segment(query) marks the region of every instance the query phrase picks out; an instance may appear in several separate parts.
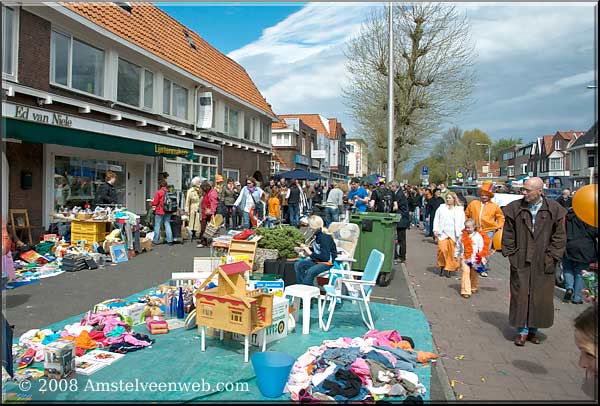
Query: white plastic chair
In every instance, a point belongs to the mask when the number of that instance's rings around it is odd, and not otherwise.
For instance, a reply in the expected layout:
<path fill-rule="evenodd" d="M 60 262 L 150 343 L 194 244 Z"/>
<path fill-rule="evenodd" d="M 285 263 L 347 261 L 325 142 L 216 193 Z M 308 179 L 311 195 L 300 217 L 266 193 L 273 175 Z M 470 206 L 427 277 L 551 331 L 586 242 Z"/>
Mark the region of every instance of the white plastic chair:
<path fill-rule="evenodd" d="M 358 304 L 362 320 L 369 329 L 374 329 L 374 325 L 369 305 L 370 300 L 370 296 L 384 262 L 385 256 L 382 252 L 375 249 L 372 250 L 365 268 L 364 272 L 358 272 L 336 269 L 332 269 L 329 284 L 323 286 L 326 294 L 322 310 L 326 307 L 327 301 L 329 300 L 328 310 L 329 314 L 326 324 L 323 321 L 324 309 L 319 316 L 324 330 L 328 332 L 337 302 L 345 300 L 356 301 Z M 366 320 L 362 307 L 364 305 L 368 318 Z M 343 294 L 342 289 L 345 286 L 349 294 Z M 354 279 L 355 276 L 360 277 L 360 279 Z"/>

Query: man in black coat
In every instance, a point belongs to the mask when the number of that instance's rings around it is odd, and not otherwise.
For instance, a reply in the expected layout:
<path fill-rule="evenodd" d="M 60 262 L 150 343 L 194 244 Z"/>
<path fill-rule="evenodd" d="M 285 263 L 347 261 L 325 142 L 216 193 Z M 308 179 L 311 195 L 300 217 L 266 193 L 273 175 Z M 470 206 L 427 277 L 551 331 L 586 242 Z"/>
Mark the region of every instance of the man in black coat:
<path fill-rule="evenodd" d="M 584 282 L 582 276 L 582 271 L 589 269 L 589 264 L 597 261 L 597 229 L 586 224 L 580 219 L 576 215 L 570 206 L 565 221 L 567 241 L 565 254 L 563 258 L 563 273 L 566 291 L 563 300 L 565 303 L 570 301 L 574 304 L 583 304 L 581 291 L 584 287 Z"/>
<path fill-rule="evenodd" d="M 426 236 L 433 236 L 433 224 L 435 216 L 437 210 L 441 205 L 445 203 L 441 196 L 441 190 L 436 188 L 433 192 L 433 197 L 426 202 L 428 206 L 427 211 L 429 215 L 429 227 L 428 232 Z"/>
<path fill-rule="evenodd" d="M 556 201 L 562 206 L 566 209 L 569 209 L 572 205 L 571 191 L 569 188 L 565 188 L 562 192 L 562 195 L 557 198 Z"/>
<path fill-rule="evenodd" d="M 401 220 L 396 224 L 397 236 L 397 243 L 395 253 L 394 264 L 399 262 L 404 263 L 406 259 L 406 230 L 410 224 L 409 208 L 407 199 L 404 193 L 396 181 L 390 182 L 390 189 L 393 194 L 393 212 L 397 213 L 401 215 Z"/>

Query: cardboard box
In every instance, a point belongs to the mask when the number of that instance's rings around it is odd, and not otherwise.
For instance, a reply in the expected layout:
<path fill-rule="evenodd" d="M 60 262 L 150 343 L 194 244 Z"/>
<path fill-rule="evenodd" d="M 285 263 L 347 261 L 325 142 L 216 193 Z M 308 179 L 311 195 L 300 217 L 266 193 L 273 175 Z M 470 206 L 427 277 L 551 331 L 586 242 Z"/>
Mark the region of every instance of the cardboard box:
<path fill-rule="evenodd" d="M 44 376 L 53 379 L 60 379 L 70 376 L 75 370 L 75 341 L 59 341 L 61 340 L 45 345 L 44 352 Z"/>
<path fill-rule="evenodd" d="M 194 257 L 193 264 L 193 272 L 198 274 L 198 279 L 203 283 L 210 275 L 221 263 L 220 258 L 214 257 Z M 216 274 L 212 281 L 216 284 L 218 281 Z"/>
<path fill-rule="evenodd" d="M 145 303 L 134 303 L 129 305 L 121 307 L 118 307 L 114 309 L 124 318 L 125 322 L 131 326 L 139 325 L 144 323 L 144 319 L 143 315 L 145 307 Z"/>
<path fill-rule="evenodd" d="M 141 238 L 140 239 L 140 252 L 145 251 L 151 251 L 153 247 L 153 244 L 151 239 L 149 238 L 143 237 Z"/>
<path fill-rule="evenodd" d="M 276 296 L 283 297 L 284 289 L 284 283 L 283 279 L 278 279 L 273 281 L 263 280 L 252 280 L 252 278 L 249 282 L 249 290 L 260 289 L 266 289 L 268 293 L 272 293 Z"/>
<path fill-rule="evenodd" d="M 272 325 L 266 328 L 266 344 L 287 337 L 288 333 L 288 322 L 289 318 L 288 305 L 288 300 L 274 295 L 273 302 Z M 251 335 L 249 341 L 252 346 L 262 346 L 263 336 L 263 330 Z M 244 336 L 240 334 L 232 334 L 232 339 L 239 341 L 244 342 Z"/>

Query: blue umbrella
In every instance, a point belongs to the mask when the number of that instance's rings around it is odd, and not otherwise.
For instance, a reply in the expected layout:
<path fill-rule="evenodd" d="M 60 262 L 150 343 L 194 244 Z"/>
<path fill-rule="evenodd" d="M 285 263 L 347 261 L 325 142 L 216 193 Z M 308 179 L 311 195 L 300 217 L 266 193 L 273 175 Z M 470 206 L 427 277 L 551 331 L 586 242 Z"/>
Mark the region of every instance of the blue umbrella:
<path fill-rule="evenodd" d="M 308 180 L 313 181 L 321 179 L 320 175 L 313 173 L 300 169 L 294 169 L 294 170 L 286 172 L 281 173 L 273 176 L 276 180 L 282 178 L 287 179 Z"/>

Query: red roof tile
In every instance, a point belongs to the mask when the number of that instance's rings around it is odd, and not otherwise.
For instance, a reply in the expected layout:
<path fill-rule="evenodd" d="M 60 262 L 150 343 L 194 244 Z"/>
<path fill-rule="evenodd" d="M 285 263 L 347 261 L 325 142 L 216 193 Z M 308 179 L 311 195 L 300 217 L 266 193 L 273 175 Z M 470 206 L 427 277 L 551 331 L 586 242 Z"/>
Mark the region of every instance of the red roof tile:
<path fill-rule="evenodd" d="M 132 8 L 129 13 L 113 3 L 81 3 L 60 3 L 65 7 L 113 33 L 196 76 L 237 97 L 270 115 L 275 116 L 271 108 L 243 67 L 214 48 L 196 33 L 150 3 L 129 2 Z M 186 30 L 197 48 L 192 50 L 184 34 Z"/>
<path fill-rule="evenodd" d="M 278 117 L 287 118 L 299 118 L 307 125 L 312 128 L 316 130 L 318 134 L 324 135 L 330 138 L 330 133 L 328 129 L 326 129 L 325 125 L 322 120 L 320 114 L 284 114 L 282 115 L 278 115 Z"/>
<path fill-rule="evenodd" d="M 285 119 L 278 117 L 280 121 L 278 122 L 272 123 L 272 129 L 284 129 L 288 128 L 288 126 L 285 120 Z"/>

